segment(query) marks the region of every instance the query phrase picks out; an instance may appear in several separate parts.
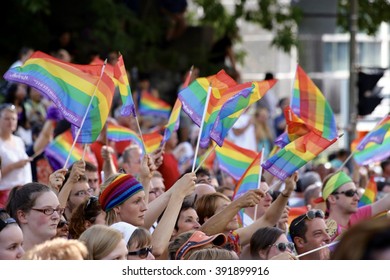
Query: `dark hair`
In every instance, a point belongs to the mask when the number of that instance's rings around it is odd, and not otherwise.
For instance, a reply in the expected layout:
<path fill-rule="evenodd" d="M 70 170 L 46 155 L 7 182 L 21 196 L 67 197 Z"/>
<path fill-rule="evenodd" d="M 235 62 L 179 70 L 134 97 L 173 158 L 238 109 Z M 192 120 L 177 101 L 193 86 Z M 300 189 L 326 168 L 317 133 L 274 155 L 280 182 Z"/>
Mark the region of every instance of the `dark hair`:
<path fill-rule="evenodd" d="M 274 77 L 273 73 L 269 72 L 268 72 L 264 74 L 266 75 L 265 76 L 264 80 L 270 80 L 274 79 Z"/>
<path fill-rule="evenodd" d="M 97 172 L 98 170 L 97 166 L 87 161 L 85 161 L 85 170 L 89 172 Z"/>
<path fill-rule="evenodd" d="M 14 187 L 11 191 L 8 198 L 6 209 L 10 216 L 19 222 L 17 218 L 17 210 L 21 210 L 24 212 L 29 212 L 34 206 L 37 199 L 42 193 L 47 192 L 53 191 L 47 186 L 40 183 L 34 182 L 32 183 L 28 183 L 22 186 Z"/>
<path fill-rule="evenodd" d="M 270 246 L 274 244 L 279 237 L 284 233 L 281 229 L 274 227 L 264 227 L 266 228 L 261 228 L 256 231 L 252 236 L 250 240 L 250 254 L 253 260 L 254 259 L 261 259 L 259 255 L 259 251 L 268 249 L 266 254 L 268 254 Z"/>
<path fill-rule="evenodd" d="M 294 242 L 294 238 L 297 237 L 303 238 L 304 241 L 306 241 L 305 235 L 307 231 L 306 218 L 305 220 L 306 214 L 306 213 L 295 218 L 290 224 L 289 229 L 289 233 L 292 241 Z"/>
<path fill-rule="evenodd" d="M 180 215 L 183 211 L 185 211 L 189 209 L 195 209 L 194 206 L 193 202 L 190 202 L 186 200 L 184 200 L 182 204 L 181 208 L 177 217 L 174 228 L 177 230 L 179 229 L 178 227 L 178 223 Z"/>

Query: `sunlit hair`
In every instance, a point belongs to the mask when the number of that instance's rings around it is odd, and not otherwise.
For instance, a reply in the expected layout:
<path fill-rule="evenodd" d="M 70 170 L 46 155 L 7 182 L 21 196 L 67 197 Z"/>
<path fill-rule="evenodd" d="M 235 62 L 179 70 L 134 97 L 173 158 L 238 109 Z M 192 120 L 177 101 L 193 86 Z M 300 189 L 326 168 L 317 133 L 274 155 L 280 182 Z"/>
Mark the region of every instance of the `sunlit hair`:
<path fill-rule="evenodd" d="M 188 258 L 188 260 L 237 260 L 239 259 L 235 251 L 231 251 L 226 249 L 214 247 L 212 248 L 206 248 L 195 250 Z"/>
<path fill-rule="evenodd" d="M 217 208 L 217 203 L 218 199 L 223 199 L 229 202 L 231 201 L 227 196 L 221 193 L 217 192 L 216 193 L 206 194 L 196 200 L 195 205 L 195 209 L 197 213 L 199 218 L 199 222 L 201 225 L 205 222 L 205 218 L 209 218 L 216 214 L 215 212 Z"/>
<path fill-rule="evenodd" d="M 35 245 L 33 248 L 28 251 L 23 255 L 23 259 L 28 260 L 81 260 L 86 258 L 88 254 L 87 247 L 81 241 L 77 240 L 70 240 L 62 238 L 54 238 L 56 239 L 49 240 L 43 243 Z"/>
<path fill-rule="evenodd" d="M 144 248 L 150 246 L 152 242 L 152 240 L 150 232 L 143 228 L 140 227 L 136 229 L 131 236 L 128 243 L 127 242 L 127 247 L 128 249 L 133 246 L 136 248 Z"/>
<path fill-rule="evenodd" d="M 82 241 L 86 246 L 88 250 L 88 255 L 86 259 L 91 260 L 98 260 L 102 259 L 111 253 L 116 248 L 123 238 L 121 233 L 119 231 L 104 225 L 93 225 L 81 234 L 78 240 Z"/>
<path fill-rule="evenodd" d="M 192 230 L 187 232 L 182 233 L 177 236 L 169 243 L 168 248 L 169 259 L 171 260 L 175 260 L 175 257 L 177 252 L 184 243 L 188 241 L 188 240 L 192 235 L 195 231 L 196 230 Z M 184 254 L 184 259 L 189 258 L 187 257 L 191 254 L 186 254 L 185 256 Z"/>

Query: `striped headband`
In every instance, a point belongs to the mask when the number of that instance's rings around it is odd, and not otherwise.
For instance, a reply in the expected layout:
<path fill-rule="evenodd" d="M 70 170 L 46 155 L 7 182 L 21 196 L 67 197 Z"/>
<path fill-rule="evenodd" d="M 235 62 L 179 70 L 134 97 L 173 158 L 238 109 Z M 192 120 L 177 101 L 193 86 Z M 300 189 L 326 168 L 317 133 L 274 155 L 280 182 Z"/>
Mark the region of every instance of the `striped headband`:
<path fill-rule="evenodd" d="M 114 207 L 119 205 L 140 191 L 143 191 L 144 189 L 140 182 L 137 181 L 132 175 L 126 174 L 120 174 L 116 179 L 103 190 L 99 198 L 99 201 L 104 211 L 107 212 L 114 208 Z"/>
<path fill-rule="evenodd" d="M 325 201 L 329 196 L 331 194 L 334 192 L 343 185 L 347 183 L 352 182 L 352 179 L 345 173 L 346 172 L 340 171 L 332 175 L 331 176 L 327 181 L 322 191 L 322 196 Z"/>

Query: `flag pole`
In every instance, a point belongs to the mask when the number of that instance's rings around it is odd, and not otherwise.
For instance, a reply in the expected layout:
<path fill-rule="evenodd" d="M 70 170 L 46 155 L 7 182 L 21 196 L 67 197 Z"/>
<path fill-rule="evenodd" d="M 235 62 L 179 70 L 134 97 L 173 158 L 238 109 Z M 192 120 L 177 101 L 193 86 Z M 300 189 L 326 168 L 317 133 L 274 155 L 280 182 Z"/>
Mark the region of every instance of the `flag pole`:
<path fill-rule="evenodd" d="M 88 106 L 84 115 L 81 123 L 71 147 L 70 151 L 69 152 L 63 168 L 66 168 L 70 159 L 70 157 L 72 153 L 78 138 L 80 134 L 85 121 L 91 106 L 97 90 L 101 80 L 104 73 L 107 62 L 107 60 L 106 58 L 102 67 L 100 76 L 90 100 Z"/>
<path fill-rule="evenodd" d="M 198 155 L 199 144 L 202 133 L 203 128 L 203 124 L 205 119 L 206 114 L 209 101 L 212 89 L 212 84 L 210 83 L 207 94 L 206 101 L 203 113 L 198 136 L 197 143 L 195 151 L 193 163 L 191 172 L 194 172 L 195 167 L 196 163 L 197 153 Z"/>
<path fill-rule="evenodd" d="M 312 253 L 316 251 L 320 250 L 324 248 L 330 247 L 337 244 L 338 243 L 339 243 L 338 239 L 337 241 L 335 241 L 331 243 L 327 244 L 323 246 L 321 246 L 312 250 L 308 251 L 296 256 L 298 258 Z"/>
<path fill-rule="evenodd" d="M 261 151 L 261 154 L 262 152 L 260 159 L 260 165 L 258 181 L 258 189 L 260 189 L 261 180 L 263 168 L 262 169 L 262 165 L 264 157 L 264 153 L 265 149 L 264 144 Z M 253 221 L 256 221 L 257 219 L 257 214 L 258 204 L 256 204 L 255 207 L 254 217 Z"/>
<path fill-rule="evenodd" d="M 214 146 L 208 151 L 207 152 L 203 159 L 202 160 L 199 164 L 197 168 L 196 168 L 194 172 L 196 173 L 202 165 L 211 154 L 215 149 L 217 145 L 215 143 Z M 197 161 L 195 160 L 194 160 L 195 162 Z"/>
<path fill-rule="evenodd" d="M 340 171 L 344 168 L 347 163 L 352 157 L 355 153 L 356 151 L 356 150 L 352 152 L 351 152 L 349 156 L 347 158 L 337 170 L 336 172 Z"/>
<path fill-rule="evenodd" d="M 145 153 L 146 154 L 147 154 L 146 147 L 144 141 L 142 132 L 139 124 L 138 118 L 139 117 L 135 116 L 137 127 L 142 143 L 143 147 L 142 147 Z"/>
<path fill-rule="evenodd" d="M 82 156 L 82 160 L 85 161 L 85 157 L 88 146 L 88 144 L 85 144 Z"/>

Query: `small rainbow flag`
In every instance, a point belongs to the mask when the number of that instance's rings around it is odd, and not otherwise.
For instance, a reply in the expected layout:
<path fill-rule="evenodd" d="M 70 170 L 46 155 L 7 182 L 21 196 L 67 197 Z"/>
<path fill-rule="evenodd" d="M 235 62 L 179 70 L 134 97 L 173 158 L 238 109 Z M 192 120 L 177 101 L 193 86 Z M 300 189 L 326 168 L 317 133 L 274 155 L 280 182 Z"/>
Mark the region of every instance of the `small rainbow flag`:
<path fill-rule="evenodd" d="M 259 152 L 255 158 L 253 160 L 250 165 L 240 179 L 236 186 L 234 191 L 233 200 L 244 194 L 246 192 L 253 189 L 257 189 L 259 186 L 259 180 L 261 164 L 260 161 L 262 152 Z"/>
<path fill-rule="evenodd" d="M 376 201 L 377 191 L 377 184 L 376 184 L 374 176 L 371 176 L 368 184 L 366 187 L 364 192 L 358 203 L 358 207 L 360 207 L 371 204 Z"/>
<path fill-rule="evenodd" d="M 98 65 L 78 65 L 64 62 L 44 53 L 37 51 L 20 67 L 10 68 L 4 75 L 5 80 L 26 84 L 34 88 L 49 98 L 57 107 L 68 121 L 76 127 L 80 127 L 84 116 L 87 112 L 88 105 L 96 88 L 96 93 L 92 101 L 92 104 L 85 120 L 80 136 L 81 143 L 90 143 L 95 141 L 107 119 L 111 106 L 114 93 L 114 83 L 111 77 L 106 73 L 101 74 L 102 67 Z M 97 88 L 97 85 L 101 75 L 101 79 Z"/>
<path fill-rule="evenodd" d="M 154 131 L 154 132 L 143 134 L 143 138 L 146 151 L 147 154 L 149 154 L 157 150 L 160 146 L 163 137 L 160 132 L 161 131 Z"/>
<path fill-rule="evenodd" d="M 74 139 L 70 130 L 68 130 L 63 133 L 59 135 L 49 143 L 44 152 L 54 170 L 58 169 L 63 168 L 65 163 L 74 140 Z M 83 148 L 80 144 L 76 143 L 74 148 L 70 156 L 67 168 L 72 164 L 82 158 Z M 85 155 L 85 161 L 94 162 L 97 161 L 92 158 L 91 159 L 87 152 Z"/>
<path fill-rule="evenodd" d="M 336 141 L 338 138 L 331 140 L 324 138 L 315 131 L 311 131 L 303 136 L 293 141 L 288 144 L 276 154 L 268 159 L 265 163 L 262 164 L 263 168 L 278 178 L 283 181 L 290 176 L 297 170 L 316 157 L 323 151 Z"/>
<path fill-rule="evenodd" d="M 147 92 L 143 92 L 140 100 L 139 111 L 140 114 L 146 116 L 146 115 L 150 115 L 163 118 L 168 119 L 170 114 L 171 108 L 171 106 L 167 103 L 161 99 L 154 96 Z"/>
<path fill-rule="evenodd" d="M 224 171 L 234 178 L 235 180 L 239 180 L 243 175 L 253 161 L 257 154 L 257 152 L 240 147 L 228 140 L 225 140 L 222 147 L 217 146 L 215 150 L 216 155 L 220 169 Z"/>
<path fill-rule="evenodd" d="M 390 156 L 390 115 L 386 115 L 376 126 L 376 127 L 363 138 L 358 145 L 354 157 L 355 161 L 360 165 L 366 165 L 374 162 L 378 162 Z"/>
<path fill-rule="evenodd" d="M 212 170 L 214 169 L 214 164 L 216 156 L 216 152 L 214 151 L 210 151 L 214 148 L 211 146 L 209 147 L 208 147 L 206 151 L 196 158 L 196 166 L 199 166 L 200 163 L 203 162 L 202 167 L 206 168 L 211 171 Z M 207 154 L 208 156 L 204 161 L 204 159 Z"/>
<path fill-rule="evenodd" d="M 143 148 L 142 140 L 141 139 L 136 132 L 126 127 L 109 123 L 107 126 L 107 136 L 108 140 L 116 142 L 118 142 L 130 140 L 136 144 L 141 148 Z"/>
<path fill-rule="evenodd" d="M 244 111 L 247 107 L 261 99 L 266 93 L 266 92 L 276 84 L 277 80 L 266 80 L 268 81 L 254 82 L 250 82 L 239 85 L 230 89 L 226 91 L 225 95 L 235 92 L 233 96 L 223 104 L 219 112 L 217 112 L 217 117 L 212 123 L 212 128 L 210 131 L 210 137 L 220 146 L 222 146 L 224 140 L 228 133 L 228 132 Z M 235 90 L 238 88 L 240 90 Z"/>
<path fill-rule="evenodd" d="M 123 116 L 127 116 L 132 115 L 130 116 L 136 117 L 136 113 L 135 106 L 132 95 L 127 75 L 127 70 L 126 72 L 125 66 L 122 55 L 120 55 L 118 59 L 118 61 L 114 67 L 114 77 L 117 81 L 122 102 L 121 115 Z"/>

